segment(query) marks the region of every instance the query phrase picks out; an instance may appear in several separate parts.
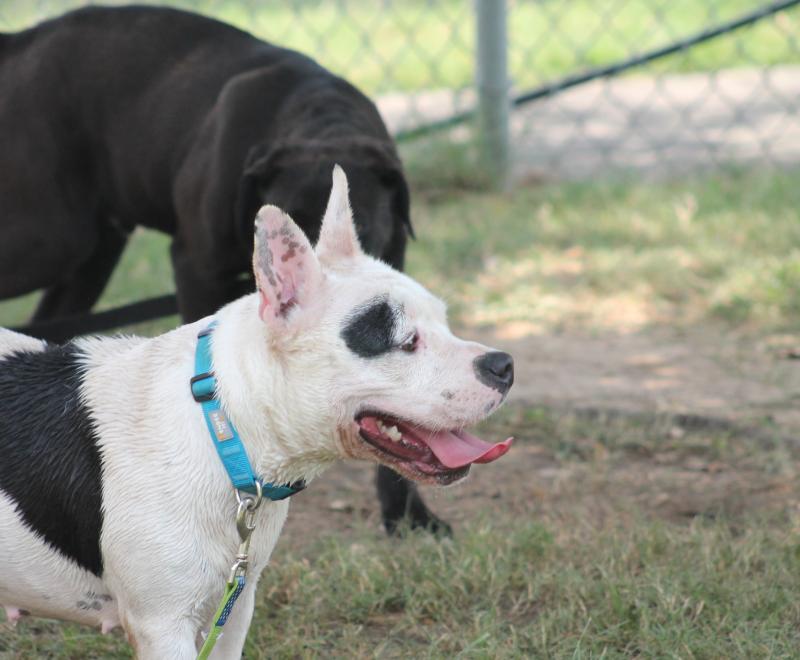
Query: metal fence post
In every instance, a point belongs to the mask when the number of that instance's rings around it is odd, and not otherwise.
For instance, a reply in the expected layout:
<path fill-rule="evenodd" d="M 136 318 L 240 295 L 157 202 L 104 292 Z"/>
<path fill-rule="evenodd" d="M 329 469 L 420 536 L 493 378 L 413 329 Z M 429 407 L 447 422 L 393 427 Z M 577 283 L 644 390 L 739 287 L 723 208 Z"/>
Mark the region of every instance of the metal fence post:
<path fill-rule="evenodd" d="M 506 0 L 475 0 L 475 14 L 477 35 L 476 72 L 476 84 L 478 96 L 478 137 L 482 163 L 491 176 L 494 187 L 507 190 L 510 183 L 509 93 L 509 82 L 507 70 L 507 23 Z"/>

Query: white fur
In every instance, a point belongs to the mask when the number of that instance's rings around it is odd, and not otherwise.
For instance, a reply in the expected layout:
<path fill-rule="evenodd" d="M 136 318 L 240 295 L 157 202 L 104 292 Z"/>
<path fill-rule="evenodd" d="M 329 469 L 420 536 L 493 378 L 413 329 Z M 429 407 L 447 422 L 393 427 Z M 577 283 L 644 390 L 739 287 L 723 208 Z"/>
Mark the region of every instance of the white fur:
<path fill-rule="evenodd" d="M 12 622 L 20 616 L 20 610 L 34 612 L 41 616 L 68 619 L 91 625 L 119 625 L 116 605 L 108 597 L 108 591 L 100 579 L 54 551 L 24 524 L 18 514 L 14 502 L 0 490 L 0 556 L 4 558 L 0 575 L 0 603 L 7 603 L 7 615 Z"/>
<path fill-rule="evenodd" d="M 29 337 L 0 327 L 0 359 L 6 357 L 10 354 L 16 352 L 37 352 L 43 350 L 47 344 L 41 340 Z"/>
<path fill-rule="evenodd" d="M 218 602 L 239 541 L 234 521 L 236 505 L 229 479 L 208 436 L 201 410 L 189 393 L 198 333 L 211 319 L 204 319 L 155 338 L 91 338 L 77 342 L 86 355 L 82 394 L 101 442 L 104 523 L 100 543 L 105 568 L 101 581 L 51 549 L 23 525 L 10 498 L 0 493 L 0 604 L 107 628 L 120 621 L 141 658 L 193 658 Z M 334 175 L 334 186 L 317 251 L 325 260 L 311 256 L 320 276 L 297 280 L 295 305 L 283 314 L 259 315 L 277 300 L 257 291 L 219 310 L 211 344 L 219 398 L 244 441 L 254 470 L 268 481 L 280 483 L 313 478 L 333 461 L 343 457 L 376 459 L 375 452 L 358 439 L 354 417 L 365 406 L 408 417 L 431 428 L 459 428 L 479 420 L 501 402 L 501 395 L 477 381 L 471 362 L 488 348 L 453 337 L 447 326 L 444 305 L 413 280 L 362 253 L 356 240 L 342 171 Z M 418 331 L 421 346 L 414 355 L 398 351 L 366 361 L 348 350 L 340 334 L 348 315 L 367 300 L 387 294 L 404 308 L 404 326 L 397 335 Z M 255 585 L 270 556 L 288 512 L 288 501 L 266 502 L 258 509 L 252 543 L 247 588 L 235 608 L 213 657 L 239 658 L 253 610 Z M 0 357 L 14 350 L 40 350 L 42 342 L 0 331 Z M 109 595 L 100 609 L 77 607 L 89 595 Z M 279 267 L 288 278 L 298 263 L 291 259 Z M 257 245 L 255 267 L 260 265 Z"/>

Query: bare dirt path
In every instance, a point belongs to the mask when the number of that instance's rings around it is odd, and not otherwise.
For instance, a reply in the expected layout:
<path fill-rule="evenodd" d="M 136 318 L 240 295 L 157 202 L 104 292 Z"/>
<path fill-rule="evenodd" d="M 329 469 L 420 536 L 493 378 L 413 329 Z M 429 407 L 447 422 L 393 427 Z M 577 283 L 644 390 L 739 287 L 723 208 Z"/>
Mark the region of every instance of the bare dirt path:
<path fill-rule="evenodd" d="M 548 406 L 611 409 L 626 411 L 688 414 L 726 419 L 741 423 L 771 419 L 780 426 L 800 429 L 800 361 L 790 338 L 776 337 L 761 339 L 741 336 L 712 327 L 696 327 L 686 330 L 661 327 L 626 333 L 569 333 L 511 338 L 502 330 L 466 331 L 467 335 L 491 345 L 500 347 L 515 355 L 516 377 L 511 400 Z"/>
<path fill-rule="evenodd" d="M 710 457 L 702 439 L 682 444 L 680 427 L 652 425 L 644 432 L 655 437 L 653 450 L 626 452 L 607 461 L 591 454 L 606 451 L 588 438 L 587 459 L 566 458 L 522 433 L 510 456 L 489 465 L 476 466 L 467 482 L 445 490 L 425 489 L 425 495 L 432 508 L 455 526 L 500 512 L 562 525 L 596 524 L 642 513 L 678 522 L 725 512 L 737 515 L 800 506 L 796 472 L 800 465 L 787 453 L 768 460 L 757 446 L 759 432 L 775 429 L 781 437 L 800 444 L 800 366 L 791 337 L 758 340 L 708 327 L 685 330 L 658 328 L 632 333 L 571 333 L 514 337 L 496 329 L 461 329 L 461 334 L 511 352 L 515 356 L 516 381 L 509 404 L 522 409 L 530 405 L 553 409 L 555 417 L 571 415 L 575 409 L 646 416 L 687 415 L 742 427 L 737 443 L 748 456 L 739 460 L 739 449 L 719 460 Z M 364 524 L 381 534 L 371 465 L 346 463 L 331 468 L 294 501 L 280 547 L 297 549 L 327 533 L 354 534 Z M 510 430 L 501 426 L 488 432 L 493 436 Z M 765 468 L 767 460 L 778 464 Z"/>

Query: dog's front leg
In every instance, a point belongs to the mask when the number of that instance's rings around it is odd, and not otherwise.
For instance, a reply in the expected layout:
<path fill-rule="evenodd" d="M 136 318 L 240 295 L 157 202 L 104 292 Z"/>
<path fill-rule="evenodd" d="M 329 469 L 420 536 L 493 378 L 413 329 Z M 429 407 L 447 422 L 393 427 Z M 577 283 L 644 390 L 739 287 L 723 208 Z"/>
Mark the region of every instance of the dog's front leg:
<path fill-rule="evenodd" d="M 129 640 L 135 651 L 137 660 L 163 660 L 167 658 L 171 660 L 195 660 L 198 651 L 196 643 L 197 632 L 194 625 L 188 620 L 176 621 L 168 616 L 163 612 L 153 612 L 152 615 L 141 619 L 129 617 L 125 619 L 124 624 Z"/>

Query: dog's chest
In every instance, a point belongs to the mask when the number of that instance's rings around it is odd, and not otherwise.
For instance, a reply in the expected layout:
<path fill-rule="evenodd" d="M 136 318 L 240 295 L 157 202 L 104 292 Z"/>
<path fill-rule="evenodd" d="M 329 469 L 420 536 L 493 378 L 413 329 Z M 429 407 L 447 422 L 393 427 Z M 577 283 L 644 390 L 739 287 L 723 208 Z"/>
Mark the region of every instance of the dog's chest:
<path fill-rule="evenodd" d="M 216 609 L 224 590 L 226 581 L 237 558 L 239 540 L 235 530 L 226 525 L 226 531 L 222 536 L 216 535 L 204 539 L 199 537 L 194 540 L 195 547 L 202 559 L 201 563 L 211 570 L 200 572 L 188 569 L 183 575 L 182 583 L 178 589 L 185 592 L 185 598 L 181 598 L 188 606 L 186 614 L 202 622 L 208 621 Z M 273 502 L 265 501 L 260 509 L 256 518 L 256 527 L 253 531 L 250 540 L 246 578 L 249 584 L 255 585 L 268 564 L 287 516 L 289 501 Z"/>

